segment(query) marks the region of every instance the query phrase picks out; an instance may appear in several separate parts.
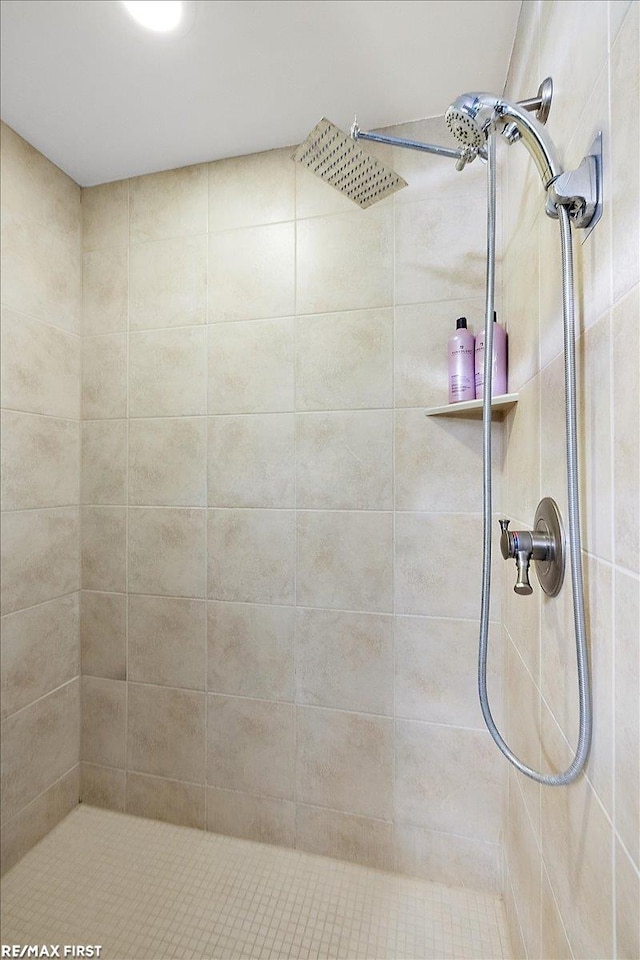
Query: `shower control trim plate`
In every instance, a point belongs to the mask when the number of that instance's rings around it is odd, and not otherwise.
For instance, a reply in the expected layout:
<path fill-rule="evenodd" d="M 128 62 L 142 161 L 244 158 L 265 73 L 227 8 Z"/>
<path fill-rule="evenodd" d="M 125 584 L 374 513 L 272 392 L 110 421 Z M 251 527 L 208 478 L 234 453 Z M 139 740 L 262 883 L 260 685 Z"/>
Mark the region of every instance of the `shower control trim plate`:
<path fill-rule="evenodd" d="M 565 541 L 561 518 L 556 503 L 550 498 L 544 498 L 538 506 L 535 517 L 533 531 L 509 531 L 509 520 L 499 520 L 502 532 L 500 542 L 501 551 L 504 559 L 514 558 L 516 562 L 517 576 L 514 592 L 525 597 L 533 592 L 529 578 L 529 567 L 532 559 L 535 563 L 536 573 L 542 589 L 550 596 L 555 596 L 561 590 L 564 574 Z"/>
<path fill-rule="evenodd" d="M 559 593 L 564 579 L 566 547 L 564 529 L 560 513 L 556 503 L 550 496 L 541 500 L 537 508 L 534 520 L 534 530 L 547 536 L 551 541 L 552 549 L 546 558 L 535 561 L 536 572 L 540 585 L 546 594 L 553 597 Z"/>

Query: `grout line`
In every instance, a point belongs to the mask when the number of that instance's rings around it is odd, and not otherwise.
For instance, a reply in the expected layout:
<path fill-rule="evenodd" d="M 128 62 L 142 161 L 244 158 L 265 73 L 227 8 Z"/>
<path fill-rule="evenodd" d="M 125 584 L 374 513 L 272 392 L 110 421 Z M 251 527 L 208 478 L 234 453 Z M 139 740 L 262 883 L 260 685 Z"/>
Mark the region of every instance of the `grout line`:
<path fill-rule="evenodd" d="M 616 876 L 617 866 L 616 833 L 617 813 L 616 779 L 616 581 L 615 566 L 611 572 L 610 580 L 611 618 L 611 678 L 610 682 L 611 766 L 610 780 L 611 790 L 611 828 L 612 832 L 611 867 L 612 931 L 613 958 L 618 957 Z M 609 301 L 610 305 L 608 338 L 609 346 L 609 435 L 610 441 L 609 474 L 611 495 L 610 500 L 610 528 L 612 560 L 615 564 L 616 550 L 616 521 L 615 450 L 614 438 L 615 433 L 614 326 L 613 322 L 614 300 L 613 231 L 613 216 L 608 216 L 609 248 L 611 256 L 611 267 L 609 271 Z M 612 82 L 611 59 L 612 44 L 611 29 L 611 2 L 607 8 L 607 90 L 608 140 L 606 158 L 612 159 L 613 146 L 610 134 L 612 111 Z M 588 661 L 592 661 L 593 653 L 590 649 Z"/>
<path fill-rule="evenodd" d="M 66 770 L 43 790 L 21 807 L 8 818 L 3 820 L 2 825 L 3 831 L 11 825 L 15 818 L 21 815 L 26 811 L 28 807 L 35 803 L 49 791 L 59 784 L 77 768 L 81 767 L 81 761 L 77 761 Z M 50 830 L 43 836 L 46 836 L 52 831 Z M 81 771 L 79 768 L 79 776 L 80 778 Z"/>
<path fill-rule="evenodd" d="M 81 593 L 81 588 L 79 584 L 76 588 L 63 594 L 48 598 L 26 607 L 23 607 L 3 613 L 1 619 L 3 621 L 9 617 L 25 613 L 48 603 L 52 603 L 62 599 L 68 598 Z"/>
<path fill-rule="evenodd" d="M 299 631 L 297 611 L 298 605 L 298 457 L 298 327 L 299 323 L 298 312 L 298 169 L 296 165 L 293 176 L 294 204 L 294 293 L 295 315 L 293 322 L 293 408 L 295 412 L 293 422 L 293 478 L 294 520 L 293 605 L 293 687 L 292 692 L 293 704 L 292 717 L 293 781 L 292 786 L 293 810 L 292 843 L 295 850 L 298 846 L 298 760 L 298 636 Z"/>
<path fill-rule="evenodd" d="M 129 568 L 130 478 L 130 323 L 131 279 L 130 275 L 131 259 L 131 220 L 130 181 L 126 180 L 127 200 L 127 307 L 125 352 L 126 374 L 125 384 L 126 394 L 125 400 L 126 426 L 126 455 L 125 478 L 126 495 L 125 526 L 125 712 L 124 735 L 124 765 L 123 810 L 127 812 L 128 800 L 128 754 L 129 732 L 129 683 L 130 671 L 129 656 L 129 585 L 130 573 Z"/>
<path fill-rule="evenodd" d="M 47 504 L 40 506 L 32 506 L 30 507 L 24 506 L 11 509 L 2 509 L 2 516 L 8 515 L 48 511 L 55 510 L 66 510 L 73 509 L 77 510 L 81 513 L 80 508 L 86 505 L 76 502 L 57 504 Z M 80 536 L 80 520 L 78 526 L 78 540 Z M 80 551 L 78 555 L 80 556 Z"/>
<path fill-rule="evenodd" d="M 55 420 L 66 423 L 72 423 L 79 424 L 82 422 L 80 417 L 64 417 L 50 414 L 46 414 L 36 411 L 22 410 L 22 409 L 3 406 L 2 409 L 2 413 L 9 413 L 18 414 L 24 416 L 38 417 L 44 419 Z"/>
<path fill-rule="evenodd" d="M 205 346 L 206 354 L 205 377 L 205 408 L 207 415 L 205 431 L 205 503 L 209 505 L 210 421 L 208 416 L 209 410 L 209 391 L 210 368 L 209 333 L 209 303 L 210 299 L 209 280 L 210 211 L 211 205 L 211 173 L 209 165 L 207 171 L 207 198 L 206 221 L 207 230 L 206 245 L 205 313 L 207 326 Z M 203 772 L 204 792 L 204 829 L 207 830 L 209 825 L 209 795 L 207 787 L 207 781 L 209 750 L 209 706 L 208 701 L 205 697 L 204 710 L 204 768 Z M 204 619 L 205 667 L 204 687 L 206 691 L 209 683 L 209 619 L 207 606 Z M 208 526 L 209 514 L 207 513 L 205 520 L 204 540 L 205 552 L 204 563 L 205 585 L 205 596 L 208 597 L 209 587 L 209 557 Z"/>
<path fill-rule="evenodd" d="M 212 321 L 207 318 L 207 322 L 133 328 L 129 331 L 134 335 L 193 329 L 223 327 L 230 324 L 264 323 L 296 319 L 312 320 L 353 315 L 373 314 L 383 310 L 391 311 L 396 307 L 400 309 L 423 307 L 427 310 L 431 307 L 449 307 L 453 304 L 450 298 L 436 300 L 424 300 L 400 302 L 386 302 L 366 307 L 329 310 L 320 312 L 316 311 L 307 313 L 302 311 L 259 317 L 247 317 Z M 86 335 L 82 341 L 117 336 L 127 333 L 126 329 Z M 460 310 L 466 304 L 481 305 L 482 297 L 463 297 L 452 301 Z M 38 318 L 28 317 L 39 322 Z M 74 333 L 70 336 L 81 337 Z"/>
<path fill-rule="evenodd" d="M 10 310 L 12 313 L 36 323 L 40 323 L 44 326 L 66 335 L 78 341 L 81 346 L 82 341 L 82 336 L 81 332 L 76 333 L 66 328 L 60 326 L 50 321 L 21 310 L 17 309 L 9 303 L 2 301 L 1 305 L 3 309 Z M 82 329 L 80 325 L 80 331 Z"/>
<path fill-rule="evenodd" d="M 81 681 L 81 674 L 77 673 L 72 677 L 21 707 L 7 715 L 2 717 L 2 724 L 20 714 L 49 697 L 72 685 L 76 681 Z M 79 700 L 81 691 L 79 689 Z"/>
<path fill-rule="evenodd" d="M 393 721 L 391 763 L 392 844 L 393 868 L 397 868 L 399 861 L 397 811 L 397 754 L 398 728 L 396 680 L 397 672 L 397 601 L 396 596 L 397 574 L 397 487 L 396 464 L 397 426 L 396 340 L 397 260 L 397 231 L 398 203 L 395 193 L 392 198 L 392 262 L 393 305 L 391 343 L 391 394 L 393 410 L 392 416 L 391 471 L 392 488 L 391 492 L 393 509 L 391 551 L 391 593 L 392 615 L 391 627 L 392 649 L 392 665 L 391 688 Z"/>

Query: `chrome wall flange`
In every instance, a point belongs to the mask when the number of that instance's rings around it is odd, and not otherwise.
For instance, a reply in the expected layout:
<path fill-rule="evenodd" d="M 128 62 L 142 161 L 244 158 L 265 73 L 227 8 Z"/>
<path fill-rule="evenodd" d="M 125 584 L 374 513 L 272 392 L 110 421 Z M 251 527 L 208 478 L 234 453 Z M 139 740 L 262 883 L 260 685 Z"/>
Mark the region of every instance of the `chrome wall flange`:
<path fill-rule="evenodd" d="M 551 77 L 546 77 L 541 83 L 537 92 L 536 97 L 526 100 L 518 101 L 518 105 L 523 107 L 530 112 L 535 112 L 536 119 L 542 124 L 546 124 L 550 111 L 553 94 L 553 83 Z"/>

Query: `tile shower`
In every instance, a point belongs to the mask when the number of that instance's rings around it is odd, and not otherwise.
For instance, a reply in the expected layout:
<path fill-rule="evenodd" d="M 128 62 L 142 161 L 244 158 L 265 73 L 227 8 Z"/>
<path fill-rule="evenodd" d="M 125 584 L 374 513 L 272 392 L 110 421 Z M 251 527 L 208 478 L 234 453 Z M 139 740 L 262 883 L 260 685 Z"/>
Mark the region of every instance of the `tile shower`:
<path fill-rule="evenodd" d="M 434 264 L 430 277 L 408 258 L 425 229 L 452 264 L 458 256 L 474 265 L 461 299 L 481 289 L 484 206 L 475 182 L 459 178 L 450 189 L 469 220 L 465 237 L 454 244 L 443 198 L 440 209 L 407 190 L 402 207 L 391 202 L 362 214 L 292 163 L 290 149 L 161 173 L 83 191 L 84 243 L 83 261 L 82 664 L 82 798 L 116 809 L 416 873 L 415 844 L 433 848 L 420 873 L 457 882 L 470 875 L 498 890 L 501 774 L 471 692 L 457 689 L 473 647 L 478 574 L 470 570 L 468 597 L 461 602 L 438 557 L 424 553 L 432 538 L 455 543 L 455 530 L 469 522 L 479 529 L 477 488 L 456 494 L 480 460 L 480 436 L 475 424 L 436 425 L 424 418 L 424 404 L 441 386 L 399 366 L 422 339 L 444 343 L 455 309 L 481 316 L 481 300 L 451 305 L 450 268 Z M 482 787 L 470 798 L 463 786 L 471 764 Z M 424 696 L 420 657 L 427 659 L 431 695 Z M 446 765 L 447 752 L 467 760 Z M 441 477 L 443 460 L 450 464 L 448 482 Z M 419 773 L 438 765 L 437 778 Z M 394 351 L 394 325 L 403 352 Z"/>
<path fill-rule="evenodd" d="M 477 164 L 458 175 L 442 160 L 374 147 L 409 183 L 408 189 L 362 213 L 291 161 L 291 148 L 169 171 L 82 190 L 8 128 L 3 126 L 3 689 L 3 867 L 8 869 L 82 799 L 85 804 L 343 859 L 424 879 L 503 894 L 516 956 L 634 957 L 638 951 L 637 702 L 638 586 L 637 437 L 622 428 L 637 418 L 637 373 L 638 261 L 638 4 L 591 2 L 589 27 L 576 28 L 580 3 L 524 3 L 506 90 L 515 100 L 552 73 L 557 88 L 548 127 L 575 165 L 588 144 L 593 119 L 606 130 L 609 205 L 597 230 L 576 252 L 583 324 L 578 353 L 583 383 L 583 527 L 595 694 L 595 739 L 587 779 L 562 790 L 544 790 L 508 771 L 483 726 L 474 685 L 481 560 L 481 434 L 478 422 L 426 420 L 423 408 L 443 401 L 446 381 L 445 344 L 456 316 L 465 314 L 476 331 L 482 319 L 485 245 L 484 172 Z M 496 508 L 528 527 L 540 495 L 553 495 L 565 511 L 561 421 L 562 381 L 556 225 L 543 216 L 540 189 L 524 151 L 502 157 L 501 313 L 510 333 L 511 387 L 521 393 L 517 409 L 495 433 Z M 562 762 L 575 727 L 569 592 L 552 602 L 512 595 L 512 568 L 497 560 L 492 621 L 491 695 L 514 746 L 533 764 Z M 446 138 L 441 117 L 391 131 L 440 143 Z M 578 34 L 590 55 L 575 63 Z"/>

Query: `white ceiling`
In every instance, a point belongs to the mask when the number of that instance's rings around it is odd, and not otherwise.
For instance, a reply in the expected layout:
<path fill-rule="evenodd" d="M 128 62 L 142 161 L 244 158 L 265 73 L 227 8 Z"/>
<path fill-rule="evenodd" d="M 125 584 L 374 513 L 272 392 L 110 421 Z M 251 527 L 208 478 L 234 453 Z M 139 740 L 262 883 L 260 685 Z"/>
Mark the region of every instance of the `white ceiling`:
<path fill-rule="evenodd" d="M 193 24 L 185 35 L 168 38 L 146 32 L 131 20 L 119 0 L 2 0 L 2 118 L 82 186 L 212 159 L 244 154 L 300 142 L 323 114 L 347 129 L 356 113 L 363 130 L 440 114 L 460 92 L 481 89 L 502 92 L 521 0 L 196 0 Z"/>

